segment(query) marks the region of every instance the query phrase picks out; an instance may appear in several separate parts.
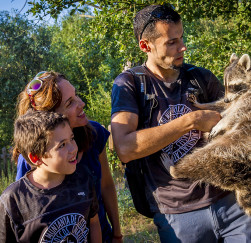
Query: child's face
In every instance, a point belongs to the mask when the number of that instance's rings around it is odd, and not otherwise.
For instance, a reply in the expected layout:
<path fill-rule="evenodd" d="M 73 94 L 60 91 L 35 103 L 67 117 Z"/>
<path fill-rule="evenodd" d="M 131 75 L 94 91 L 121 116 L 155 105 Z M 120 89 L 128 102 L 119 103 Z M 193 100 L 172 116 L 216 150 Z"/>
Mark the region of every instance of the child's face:
<path fill-rule="evenodd" d="M 78 149 L 76 144 L 72 130 L 67 122 L 63 125 L 60 125 L 56 127 L 54 131 L 53 130 L 49 136 L 49 143 L 47 147 L 45 155 L 41 159 L 42 163 L 39 167 L 41 173 L 41 168 L 44 173 L 50 173 L 62 175 L 72 174 L 76 169 L 77 160 L 76 159 Z"/>

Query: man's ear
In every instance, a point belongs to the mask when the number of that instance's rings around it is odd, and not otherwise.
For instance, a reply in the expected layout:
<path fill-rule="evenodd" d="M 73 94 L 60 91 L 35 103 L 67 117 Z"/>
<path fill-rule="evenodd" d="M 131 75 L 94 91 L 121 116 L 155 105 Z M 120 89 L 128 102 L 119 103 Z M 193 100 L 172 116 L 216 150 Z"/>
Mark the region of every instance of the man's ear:
<path fill-rule="evenodd" d="M 40 158 L 36 155 L 33 155 L 32 153 L 29 153 L 28 156 L 31 162 L 36 165 L 39 163 L 37 163 L 39 159 Z"/>
<path fill-rule="evenodd" d="M 149 52 L 150 52 L 151 48 L 149 46 L 149 42 L 147 40 L 143 39 L 142 38 L 139 42 L 139 46 L 142 51 L 146 53 Z"/>

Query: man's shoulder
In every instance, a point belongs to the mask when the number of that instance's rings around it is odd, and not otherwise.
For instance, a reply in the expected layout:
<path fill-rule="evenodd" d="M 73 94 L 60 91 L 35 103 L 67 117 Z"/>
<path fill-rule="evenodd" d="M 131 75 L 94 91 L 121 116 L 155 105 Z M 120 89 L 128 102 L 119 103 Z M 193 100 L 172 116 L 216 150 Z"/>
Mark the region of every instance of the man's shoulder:
<path fill-rule="evenodd" d="M 147 74 L 146 69 L 144 64 L 142 65 L 140 65 L 132 67 L 131 68 L 126 70 L 125 72 L 128 72 L 132 74 L 132 75 L 136 75 Z"/>
<path fill-rule="evenodd" d="M 203 67 L 198 66 L 190 64 L 188 64 L 184 63 L 182 67 L 183 71 L 197 80 L 200 84 L 201 85 L 205 85 L 206 87 L 211 84 L 217 82 L 215 83 L 219 83 L 219 81 L 218 79 L 210 70 Z"/>
<path fill-rule="evenodd" d="M 137 102 L 138 96 L 137 88 L 135 84 L 135 78 L 131 72 L 127 70 L 117 76 L 114 82 L 111 95 L 112 107 L 111 115 L 115 114 L 114 113 L 123 111 L 130 112 L 138 114 L 138 106 Z"/>
<path fill-rule="evenodd" d="M 114 82 L 117 83 L 125 82 L 127 80 L 133 80 L 133 76 L 131 72 L 128 70 L 130 69 L 126 70 L 122 72 L 115 78 Z"/>
<path fill-rule="evenodd" d="M 194 65 L 192 64 L 184 63 L 182 67 L 185 71 L 192 72 L 199 72 L 203 75 L 208 75 L 209 73 L 213 73 L 210 70 L 203 67 Z"/>
<path fill-rule="evenodd" d="M 123 83 L 127 82 L 131 83 L 134 82 L 135 78 L 134 78 L 135 76 L 144 74 L 147 75 L 146 69 L 145 69 L 144 65 L 138 65 L 140 66 L 135 66 L 125 70 L 117 76 L 114 82 L 118 84 L 119 83 Z"/>

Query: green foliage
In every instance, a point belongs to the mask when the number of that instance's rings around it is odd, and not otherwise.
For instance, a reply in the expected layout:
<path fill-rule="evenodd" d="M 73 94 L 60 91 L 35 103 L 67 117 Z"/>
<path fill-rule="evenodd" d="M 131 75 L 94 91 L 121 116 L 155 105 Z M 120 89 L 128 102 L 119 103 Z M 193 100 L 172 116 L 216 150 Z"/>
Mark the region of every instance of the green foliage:
<path fill-rule="evenodd" d="M 117 172 L 121 173 L 122 170 L 123 172 L 124 167 L 118 157 L 116 152 L 109 149 L 108 150 L 108 145 L 107 147 L 107 151 L 106 149 L 108 161 L 110 169 L 110 171 L 114 174 L 115 174 L 116 179 L 117 178 L 119 178 L 119 176 L 117 176 Z M 120 183 L 119 180 L 118 183 Z"/>
<path fill-rule="evenodd" d="M 78 94 L 83 98 L 86 103 L 86 112 L 90 119 L 94 119 L 107 127 L 110 122 L 110 92 L 114 78 L 121 72 L 121 60 L 116 54 L 116 48 L 101 48 L 99 36 L 91 35 L 90 24 L 93 20 L 81 17 L 81 15 L 75 15 L 73 16 L 67 16 L 62 22 L 61 26 L 54 29 L 53 39 L 51 45 L 51 49 L 57 56 L 57 61 L 52 63 L 51 64 L 51 68 L 59 72 L 63 72 L 70 81 L 74 84 L 78 91 Z M 104 41 L 113 43 L 113 38 L 109 37 Z"/>
<path fill-rule="evenodd" d="M 91 86 L 89 86 L 89 90 L 88 94 L 84 96 L 85 98 L 89 103 L 88 110 L 87 108 L 86 113 L 89 118 L 98 122 L 106 127 L 110 124 L 111 104 L 110 96 L 110 92 L 104 90 L 103 86 L 101 84 L 97 84 L 97 86 L 94 92 L 94 88 Z"/>
<path fill-rule="evenodd" d="M 42 16 L 48 14 L 55 18 L 65 9 L 71 8 L 73 9 L 72 14 L 77 11 L 87 12 L 82 6 L 87 6 L 92 7 L 95 18 L 90 22 L 91 34 L 92 35 L 100 38 L 100 43 L 104 43 L 100 47 L 101 49 L 106 51 L 112 47 L 117 47 L 117 55 L 124 60 L 122 62 L 131 61 L 135 63 L 143 61 L 144 57 L 142 52 L 135 51 L 137 48 L 137 44 L 133 35 L 132 20 L 137 11 L 150 4 L 163 4 L 167 1 L 159 0 L 132 0 L 128 1 L 114 0 L 78 0 L 68 1 L 46 0 L 41 0 L 39 1 L 34 1 L 29 3 L 31 7 L 30 11 L 37 16 Z M 248 0 L 233 0 L 227 1 L 223 0 L 215 1 L 191 0 L 193 1 L 182 0 L 176 1 L 172 0 L 168 2 L 171 3 L 181 15 L 184 22 L 191 23 L 200 19 L 210 20 L 212 21 L 217 20 L 220 15 L 222 22 L 228 24 L 228 21 L 237 20 L 234 24 L 234 32 L 237 33 L 239 38 L 250 41 L 251 37 L 251 31 L 250 27 L 251 17 L 251 2 Z M 111 36 L 115 39 L 111 42 L 106 42 L 108 36 Z M 229 41 L 234 39 L 234 37 L 228 36 L 226 40 Z"/>
<path fill-rule="evenodd" d="M 49 14 L 55 17 L 65 9 L 75 4 L 74 8 L 81 13 L 65 16 L 59 24 L 54 26 L 34 25 L 33 21 L 29 21 L 23 16 L 12 17 L 6 12 L 0 12 L 0 82 L 1 86 L 0 95 L 1 100 L 0 109 L 0 146 L 10 144 L 13 118 L 17 94 L 22 90 L 24 86 L 38 71 L 51 69 L 64 73 L 69 80 L 73 83 L 86 103 L 86 110 L 89 117 L 107 126 L 110 120 L 110 96 L 113 80 L 121 71 L 126 61 L 130 61 L 134 64 L 143 62 L 145 55 L 139 49 L 133 35 L 132 20 L 138 10 L 147 5 L 155 3 L 164 3 L 165 1 L 152 0 L 146 1 L 139 0 L 121 1 L 112 0 L 108 1 L 74 1 L 41 0 L 30 3 L 34 14 L 40 15 Z M 251 46 L 250 30 L 250 1 L 188 1 L 182 0 L 180 1 L 170 1 L 182 15 L 185 28 L 185 38 L 188 49 L 185 55 L 186 62 L 209 68 L 222 80 L 223 70 L 228 61 L 230 54 L 234 52 L 240 55 L 249 51 Z"/>
<path fill-rule="evenodd" d="M 225 67 L 228 63 L 230 57 L 232 53 L 236 53 L 239 56 L 249 51 L 251 47 L 251 39 L 244 39 L 243 36 L 238 33 L 238 28 L 239 18 L 234 18 L 229 20 L 225 20 L 220 16 L 214 20 L 202 19 L 188 23 L 189 22 L 184 23 L 185 35 L 185 40 L 188 50 L 185 54 L 185 58 L 187 63 L 191 63 L 203 67 L 207 68 L 213 72 L 218 78 L 223 79 L 223 71 Z"/>
<path fill-rule="evenodd" d="M 159 0 L 130 0 L 126 1 L 116 0 L 63 0 L 60 1 L 56 0 L 44 0 L 36 1 L 34 0 L 27 3 L 31 6 L 30 12 L 37 16 L 50 15 L 55 18 L 65 9 L 72 9 L 70 13 L 73 14 L 78 11 L 82 13 L 87 11 L 82 6 L 89 6 L 96 9 L 103 15 L 107 17 L 119 16 L 119 12 L 127 13 L 123 16 L 120 16 L 124 19 L 127 18 L 131 19 L 131 16 L 125 15 L 137 11 L 145 6 L 152 4 L 165 4 L 167 1 Z M 176 9 L 182 15 L 185 20 L 192 21 L 196 19 L 204 18 L 214 19 L 221 15 L 225 19 L 230 19 L 235 16 L 240 15 L 242 20 L 246 20 L 246 23 L 250 23 L 251 18 L 250 14 L 251 10 L 251 2 L 248 0 L 231 0 L 227 1 L 223 0 L 214 1 L 192 0 L 193 1 L 181 0 L 177 1 L 171 0 L 167 2 L 172 4 Z"/>
<path fill-rule="evenodd" d="M 0 182 L 0 194 L 2 194 L 2 193 L 11 183 L 15 181 L 16 173 L 16 169 L 10 161 L 9 161 L 7 165 L 7 175 L 5 174 L 3 170 L 0 170 L 1 177 Z M 0 159 L 0 166 L 2 169 L 3 165 Z"/>
<path fill-rule="evenodd" d="M 130 60 L 133 64 L 143 62 L 146 56 L 139 49 L 133 33 L 132 20 L 138 10 L 149 4 L 162 4 L 166 2 L 162 0 L 130 0 L 126 1 L 118 0 L 44 0 L 36 1 L 29 1 L 31 7 L 30 11 L 41 18 L 48 14 L 55 18 L 65 9 L 70 9 L 70 15 L 65 16 L 59 24 L 52 26 L 38 25 L 22 16 L 11 17 L 7 12 L 0 12 L 0 114 L 0 148 L 11 143 L 13 121 L 16 97 L 32 77 L 41 70 L 54 70 L 65 74 L 68 80 L 72 82 L 80 95 L 86 103 L 85 111 L 90 119 L 97 121 L 106 126 L 110 123 L 110 97 L 113 80 L 122 70 L 125 63 Z M 184 38 L 189 50 L 185 54 L 186 62 L 210 69 L 222 80 L 223 70 L 228 62 L 230 55 L 234 52 L 238 54 L 248 53 L 251 48 L 251 2 L 247 0 L 213 1 L 191 0 L 193 1 L 181 0 L 177 1 L 171 0 L 177 11 L 181 14 L 185 28 Z M 107 150 L 108 160 L 117 187 L 122 229 L 128 242 L 159 242 L 156 230 L 151 221 L 137 214 L 134 208 L 130 194 L 123 177 L 123 168 L 115 152 Z M 14 181 L 15 173 L 11 170 L 8 177 L 2 175 L 0 182 L 0 192 L 10 183 Z"/>
<path fill-rule="evenodd" d="M 12 17 L 6 12 L 0 12 L 0 87 L 1 85 L 0 94 L 0 101 L 1 99 L 0 108 L 0 148 L 9 144 L 11 140 L 10 136 L 13 124 L 13 118 L 15 114 L 15 104 L 16 98 L 27 82 L 35 73 L 47 67 L 50 62 L 50 58 L 52 58 L 50 51 L 50 28 L 43 26 L 34 26 L 33 22 L 29 21 L 23 16 Z"/>
<path fill-rule="evenodd" d="M 121 223 L 122 222 L 126 224 L 126 218 L 131 217 L 129 218 L 136 216 L 137 214 L 134 207 L 129 189 L 124 186 L 125 184 L 124 180 L 120 185 L 120 187 L 117 191 L 118 201 L 119 205 L 118 205 L 120 210 L 119 211 Z"/>
<path fill-rule="evenodd" d="M 124 236 L 124 242 L 143 242 L 141 243 L 149 242 L 153 242 L 155 243 L 160 242 L 156 227 L 153 222 L 153 220 L 145 217 L 139 214 L 134 207 L 131 195 L 128 186 L 127 182 L 124 176 L 124 167 L 120 161 L 115 151 L 111 151 L 107 148 L 107 155 L 110 168 L 116 188 L 118 199 L 119 215 L 122 233 Z"/>

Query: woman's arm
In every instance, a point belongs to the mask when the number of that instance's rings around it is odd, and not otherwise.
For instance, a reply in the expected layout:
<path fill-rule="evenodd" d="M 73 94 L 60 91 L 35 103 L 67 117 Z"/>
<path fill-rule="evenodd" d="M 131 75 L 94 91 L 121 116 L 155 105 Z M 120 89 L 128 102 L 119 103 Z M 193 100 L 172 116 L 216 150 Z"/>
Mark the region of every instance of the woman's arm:
<path fill-rule="evenodd" d="M 98 214 L 97 214 L 92 218 L 90 218 L 90 239 L 91 243 L 101 243 L 102 241 L 102 237 L 100 224 L 98 216 Z"/>
<path fill-rule="evenodd" d="M 122 242 L 122 236 L 120 240 L 121 232 L 119 220 L 118 205 L 117 197 L 114 183 L 109 167 L 106 153 L 106 149 L 105 146 L 102 152 L 99 156 L 99 160 L 101 164 L 102 175 L 101 184 L 101 191 L 102 197 L 104 204 L 106 210 L 110 221 L 112 225 L 113 235 L 115 238 L 114 237 L 112 243 L 117 243 Z"/>

